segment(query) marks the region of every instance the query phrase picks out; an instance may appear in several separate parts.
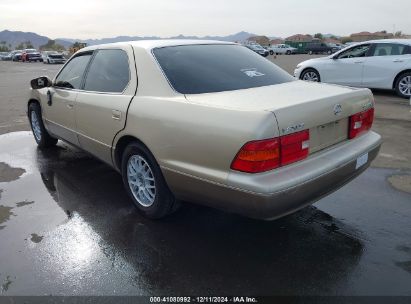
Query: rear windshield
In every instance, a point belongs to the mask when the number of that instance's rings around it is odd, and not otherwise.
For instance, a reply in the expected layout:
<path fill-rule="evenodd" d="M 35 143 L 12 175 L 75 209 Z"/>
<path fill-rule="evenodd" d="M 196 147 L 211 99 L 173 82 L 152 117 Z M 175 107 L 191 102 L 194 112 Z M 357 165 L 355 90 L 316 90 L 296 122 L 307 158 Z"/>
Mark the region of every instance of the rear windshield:
<path fill-rule="evenodd" d="M 184 94 L 196 94 L 228 91 L 273 85 L 293 81 L 294 78 L 271 62 L 245 47 L 237 45 L 225 45 L 189 45 L 158 48 L 153 50 L 154 55 L 159 63 L 170 83 L 177 92 Z"/>

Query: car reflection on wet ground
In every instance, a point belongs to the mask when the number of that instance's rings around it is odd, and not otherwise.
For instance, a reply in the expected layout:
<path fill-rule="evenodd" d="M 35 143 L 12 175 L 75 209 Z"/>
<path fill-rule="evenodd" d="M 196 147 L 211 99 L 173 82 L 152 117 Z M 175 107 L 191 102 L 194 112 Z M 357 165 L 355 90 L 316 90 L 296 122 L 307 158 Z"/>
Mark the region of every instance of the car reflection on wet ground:
<path fill-rule="evenodd" d="M 3 295 L 231 295 L 411 295 L 411 194 L 394 189 L 388 181 L 389 176 L 404 174 L 401 170 L 371 168 L 353 182 L 313 206 L 282 219 L 270 222 L 258 221 L 186 203 L 181 210 L 165 220 L 155 221 L 146 220 L 137 213 L 124 191 L 120 175 L 109 167 L 85 153 L 63 143 L 50 150 L 41 150 L 37 148 L 30 132 L 15 132 L 0 136 L 0 290 Z"/>

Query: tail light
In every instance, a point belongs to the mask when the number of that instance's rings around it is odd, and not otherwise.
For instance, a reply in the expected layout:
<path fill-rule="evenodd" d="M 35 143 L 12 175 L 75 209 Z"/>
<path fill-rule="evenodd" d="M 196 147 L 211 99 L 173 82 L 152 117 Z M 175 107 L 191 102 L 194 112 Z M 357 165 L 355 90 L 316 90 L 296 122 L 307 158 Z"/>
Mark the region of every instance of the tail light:
<path fill-rule="evenodd" d="M 249 142 L 244 145 L 237 154 L 231 165 L 231 169 L 249 173 L 258 173 L 268 171 L 279 167 L 284 166 L 303 159 L 308 156 L 309 148 L 309 130 L 303 131 L 280 137 L 271 139 Z"/>
<path fill-rule="evenodd" d="M 374 108 L 370 108 L 369 110 L 355 114 L 355 115 L 350 116 L 349 133 L 349 138 L 352 139 L 371 129 L 374 117 Z"/>
<path fill-rule="evenodd" d="M 280 137 L 281 147 L 281 165 L 284 166 L 289 164 L 303 159 L 307 157 L 309 152 L 309 130 L 304 130 L 306 131 L 299 132 L 292 134 Z"/>
<path fill-rule="evenodd" d="M 271 170 L 275 168 L 279 167 L 280 162 L 280 158 L 279 139 L 277 138 L 264 140 L 249 142 L 242 147 L 236 156 L 232 163 L 231 168 L 234 170 L 251 173 L 255 173 L 267 171 Z"/>

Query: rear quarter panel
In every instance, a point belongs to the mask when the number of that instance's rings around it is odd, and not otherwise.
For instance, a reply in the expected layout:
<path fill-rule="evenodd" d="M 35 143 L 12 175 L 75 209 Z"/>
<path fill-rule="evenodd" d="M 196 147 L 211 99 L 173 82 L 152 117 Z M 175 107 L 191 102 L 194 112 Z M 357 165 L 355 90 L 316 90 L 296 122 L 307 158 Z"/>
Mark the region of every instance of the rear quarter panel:
<path fill-rule="evenodd" d="M 269 138 L 278 136 L 278 131 L 273 114 L 267 111 L 252 112 L 231 110 L 189 103 L 183 95 L 169 98 L 158 98 L 142 96 L 136 96 L 129 108 L 126 128 L 117 138 L 126 135 L 134 136 L 143 142 L 151 151 L 162 169 L 175 171 L 211 181 L 225 183 L 229 172 L 231 163 L 240 148 L 248 141 Z"/>

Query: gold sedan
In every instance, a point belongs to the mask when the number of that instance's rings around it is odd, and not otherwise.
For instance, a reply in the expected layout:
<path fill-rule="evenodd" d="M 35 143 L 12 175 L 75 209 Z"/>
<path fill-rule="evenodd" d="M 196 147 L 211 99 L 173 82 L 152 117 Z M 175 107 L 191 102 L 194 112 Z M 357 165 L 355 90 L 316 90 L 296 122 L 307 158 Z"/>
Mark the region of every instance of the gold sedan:
<path fill-rule="evenodd" d="M 161 218 L 176 210 L 179 201 L 190 201 L 260 219 L 274 219 L 299 210 L 341 187 L 365 170 L 378 153 L 382 138 L 371 130 L 374 114 L 374 101 L 370 90 L 298 81 L 274 64 L 248 49 L 237 44 L 211 41 L 162 40 L 118 43 L 87 47 L 74 54 L 53 80 L 43 76 L 32 80 L 27 109 L 35 140 L 42 149 L 52 146 L 60 139 L 89 152 L 119 171 L 122 175 L 126 190 L 137 207 L 148 218 Z"/>

